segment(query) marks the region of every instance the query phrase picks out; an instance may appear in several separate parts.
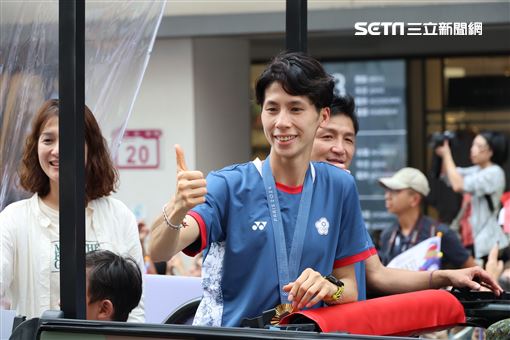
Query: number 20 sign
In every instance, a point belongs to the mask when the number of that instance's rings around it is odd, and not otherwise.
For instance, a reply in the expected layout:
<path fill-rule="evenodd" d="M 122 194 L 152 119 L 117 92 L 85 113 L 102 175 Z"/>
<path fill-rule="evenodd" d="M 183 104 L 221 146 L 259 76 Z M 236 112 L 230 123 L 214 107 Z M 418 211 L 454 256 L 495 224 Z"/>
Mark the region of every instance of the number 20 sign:
<path fill-rule="evenodd" d="M 159 168 L 160 162 L 160 152 L 159 141 L 162 131 L 158 129 L 152 129 L 150 130 L 126 130 L 123 137 L 123 140 L 120 146 L 117 158 L 117 167 L 120 169 L 155 169 Z"/>

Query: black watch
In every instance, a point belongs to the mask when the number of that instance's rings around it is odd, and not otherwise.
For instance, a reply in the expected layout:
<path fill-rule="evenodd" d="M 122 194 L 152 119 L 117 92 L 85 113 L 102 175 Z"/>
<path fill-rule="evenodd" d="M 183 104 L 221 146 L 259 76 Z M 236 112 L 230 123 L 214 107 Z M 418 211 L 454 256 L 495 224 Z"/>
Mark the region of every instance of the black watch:
<path fill-rule="evenodd" d="M 331 302 L 335 303 L 341 299 L 345 288 L 343 282 L 331 274 L 324 277 L 327 280 L 337 286 L 337 289 L 335 293 L 331 296 L 328 298 L 332 301 Z"/>
<path fill-rule="evenodd" d="M 335 285 L 339 287 L 343 287 L 344 285 L 344 283 L 331 274 L 328 275 L 323 277 L 327 280 Z"/>

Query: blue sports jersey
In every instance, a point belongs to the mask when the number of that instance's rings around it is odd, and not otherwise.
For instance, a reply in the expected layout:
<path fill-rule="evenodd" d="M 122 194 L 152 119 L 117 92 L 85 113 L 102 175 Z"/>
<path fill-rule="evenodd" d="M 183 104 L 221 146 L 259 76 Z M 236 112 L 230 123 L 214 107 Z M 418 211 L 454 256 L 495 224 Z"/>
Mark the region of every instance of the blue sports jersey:
<path fill-rule="evenodd" d="M 200 250 L 205 249 L 202 271 L 203 298 L 197 312 L 194 324 L 213 326 L 238 326 L 243 318 L 250 318 L 261 315 L 263 311 L 273 308 L 280 303 L 278 275 L 274 238 L 264 186 L 261 174 L 261 162 L 257 161 L 235 165 L 210 173 L 207 177 L 207 191 L 206 202 L 194 208 L 189 214 L 197 220 L 200 228 Z M 333 269 L 367 259 L 370 254 L 371 243 L 366 239 L 366 230 L 361 214 L 357 190 L 352 176 L 327 163 L 312 163 L 312 173 L 314 190 L 299 273 L 309 267 L 325 275 L 330 274 Z M 279 196 L 286 235 L 292 233 L 297 213 L 299 202 L 299 194 L 283 193 L 279 188 Z M 193 243 L 187 250 L 188 254 L 197 249 Z"/>

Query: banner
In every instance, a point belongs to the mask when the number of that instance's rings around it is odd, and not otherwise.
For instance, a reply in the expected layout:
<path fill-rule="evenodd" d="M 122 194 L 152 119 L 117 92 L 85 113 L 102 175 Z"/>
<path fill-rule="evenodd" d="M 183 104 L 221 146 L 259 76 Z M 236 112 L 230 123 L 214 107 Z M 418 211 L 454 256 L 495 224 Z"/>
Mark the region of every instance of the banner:
<path fill-rule="evenodd" d="M 443 255 L 441 251 L 441 233 L 438 233 L 438 236 L 428 238 L 411 248 L 397 256 L 389 263 L 387 267 L 418 271 L 430 271 L 440 269 L 441 265 L 441 259 Z"/>

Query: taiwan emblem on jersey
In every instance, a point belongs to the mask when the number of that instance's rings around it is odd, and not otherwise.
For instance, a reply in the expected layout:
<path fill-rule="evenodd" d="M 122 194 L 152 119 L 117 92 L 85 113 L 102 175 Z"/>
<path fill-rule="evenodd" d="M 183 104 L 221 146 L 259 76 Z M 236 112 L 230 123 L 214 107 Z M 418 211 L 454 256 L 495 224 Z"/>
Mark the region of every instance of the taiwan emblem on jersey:
<path fill-rule="evenodd" d="M 329 222 L 324 216 L 317 221 L 315 223 L 315 227 L 316 227 L 319 234 L 320 235 L 326 235 L 328 234 L 329 226 Z"/>

